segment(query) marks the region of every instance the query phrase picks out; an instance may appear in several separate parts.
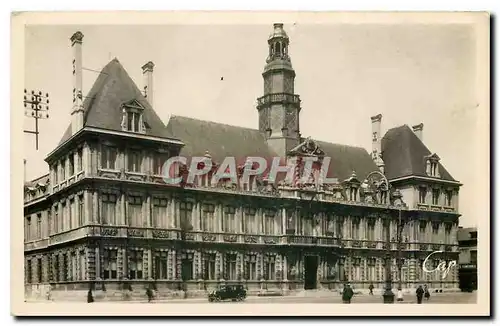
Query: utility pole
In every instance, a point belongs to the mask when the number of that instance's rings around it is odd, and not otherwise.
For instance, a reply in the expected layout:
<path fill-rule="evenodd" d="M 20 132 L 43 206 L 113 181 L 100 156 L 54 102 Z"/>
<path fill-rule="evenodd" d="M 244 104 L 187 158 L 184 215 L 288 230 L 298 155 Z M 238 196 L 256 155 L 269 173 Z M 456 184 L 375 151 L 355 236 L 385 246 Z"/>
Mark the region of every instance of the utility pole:
<path fill-rule="evenodd" d="M 25 116 L 35 119 L 35 130 L 24 130 L 25 133 L 35 134 L 36 150 L 38 150 L 39 146 L 39 128 L 38 119 L 45 119 L 49 118 L 48 109 L 49 111 L 49 94 L 47 93 L 43 97 L 41 90 L 37 93 L 32 90 L 30 95 L 28 95 L 28 92 L 25 88 L 24 93 L 24 98 Z M 27 98 L 30 97 L 30 99 Z"/>

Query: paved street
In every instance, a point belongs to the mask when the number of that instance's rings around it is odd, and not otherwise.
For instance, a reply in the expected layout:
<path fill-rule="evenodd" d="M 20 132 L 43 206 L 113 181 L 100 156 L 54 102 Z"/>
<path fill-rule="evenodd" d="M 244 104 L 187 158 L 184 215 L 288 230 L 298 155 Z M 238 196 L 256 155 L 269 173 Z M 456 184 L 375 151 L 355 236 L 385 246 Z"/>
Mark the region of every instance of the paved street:
<path fill-rule="evenodd" d="M 250 304 L 255 303 L 259 304 L 264 303 L 335 303 L 342 304 L 341 296 L 336 293 L 315 293 L 304 296 L 265 297 L 248 297 L 245 301 L 241 302 L 224 301 L 210 304 Z M 423 304 L 440 304 L 459 303 L 463 304 L 468 303 L 476 303 L 477 292 L 471 293 L 453 292 L 455 293 L 433 293 L 428 301 L 424 299 Z M 382 303 L 382 298 L 380 294 L 372 295 L 363 294 L 355 296 L 352 301 L 353 304 L 360 303 Z M 196 303 L 196 304 L 208 302 L 207 298 L 198 298 L 194 299 L 181 299 L 156 301 L 152 302 L 155 304 L 182 303 Z M 397 304 L 407 304 L 416 303 L 416 296 L 406 295 L 403 302 L 394 302 Z M 147 301 L 140 301 L 139 303 L 147 303 Z"/>

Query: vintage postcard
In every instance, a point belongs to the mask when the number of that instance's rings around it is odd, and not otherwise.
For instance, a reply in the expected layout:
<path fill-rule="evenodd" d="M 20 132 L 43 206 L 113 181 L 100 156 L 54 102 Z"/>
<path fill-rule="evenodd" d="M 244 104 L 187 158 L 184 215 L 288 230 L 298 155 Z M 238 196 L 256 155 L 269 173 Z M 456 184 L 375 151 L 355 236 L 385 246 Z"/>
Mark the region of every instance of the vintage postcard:
<path fill-rule="evenodd" d="M 12 313 L 16 315 L 93 315 L 192 316 L 196 315 L 397 316 L 407 315 L 482 316 L 490 315 L 490 151 L 489 14 L 485 12 L 424 13 L 276 12 L 141 12 L 45 13 L 12 13 L 12 264 Z"/>

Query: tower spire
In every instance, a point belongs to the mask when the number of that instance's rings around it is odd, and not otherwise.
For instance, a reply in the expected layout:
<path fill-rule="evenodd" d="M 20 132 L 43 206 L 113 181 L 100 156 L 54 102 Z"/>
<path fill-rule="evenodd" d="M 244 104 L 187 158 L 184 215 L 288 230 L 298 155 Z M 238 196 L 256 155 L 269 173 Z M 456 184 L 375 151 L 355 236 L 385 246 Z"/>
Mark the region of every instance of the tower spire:
<path fill-rule="evenodd" d="M 266 59 L 266 64 L 262 75 L 264 80 L 264 95 L 258 99 L 257 108 L 259 115 L 259 130 L 265 134 L 269 144 L 276 152 L 283 156 L 287 154 L 289 150 L 296 146 L 300 137 L 299 125 L 300 97 L 294 94 L 294 84 L 295 72 L 292 66 L 289 54 L 289 38 L 283 27 L 283 23 L 274 23 L 273 30 L 268 39 L 268 55 Z"/>

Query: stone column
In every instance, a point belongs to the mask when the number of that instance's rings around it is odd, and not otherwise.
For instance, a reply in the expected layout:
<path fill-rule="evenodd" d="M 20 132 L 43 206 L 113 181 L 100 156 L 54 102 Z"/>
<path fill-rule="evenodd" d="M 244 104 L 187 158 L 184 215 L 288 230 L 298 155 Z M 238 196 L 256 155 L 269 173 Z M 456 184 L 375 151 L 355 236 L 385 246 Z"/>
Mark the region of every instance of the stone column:
<path fill-rule="evenodd" d="M 98 244 L 95 249 L 95 279 L 100 280 L 101 278 L 101 258 L 100 247 Z"/>
<path fill-rule="evenodd" d="M 93 213 L 92 211 L 93 218 L 93 222 L 97 224 L 100 224 L 99 208 L 98 199 L 98 194 L 97 190 L 94 190 L 93 193 L 92 203 L 92 207 Z"/>
<path fill-rule="evenodd" d="M 151 214 L 151 198 L 150 194 L 147 194 L 145 206 L 145 214 L 144 214 L 146 221 L 142 224 L 145 225 L 147 227 L 152 227 Z"/>
<path fill-rule="evenodd" d="M 128 225 L 126 210 L 126 196 L 124 192 L 123 192 L 120 197 L 121 197 L 120 204 L 120 209 L 119 222 L 117 222 L 121 225 Z"/>
<path fill-rule="evenodd" d="M 153 251 L 150 246 L 146 251 L 148 256 L 148 263 L 147 261 L 148 267 L 148 279 L 151 280 L 153 279 Z"/>
<path fill-rule="evenodd" d="M 127 249 L 129 249 L 125 246 L 121 249 L 122 269 L 122 275 L 124 279 L 128 279 L 128 258 Z"/>
<path fill-rule="evenodd" d="M 282 256 L 283 266 L 283 279 L 284 281 L 288 281 L 288 266 L 287 255 L 285 252 Z"/>

